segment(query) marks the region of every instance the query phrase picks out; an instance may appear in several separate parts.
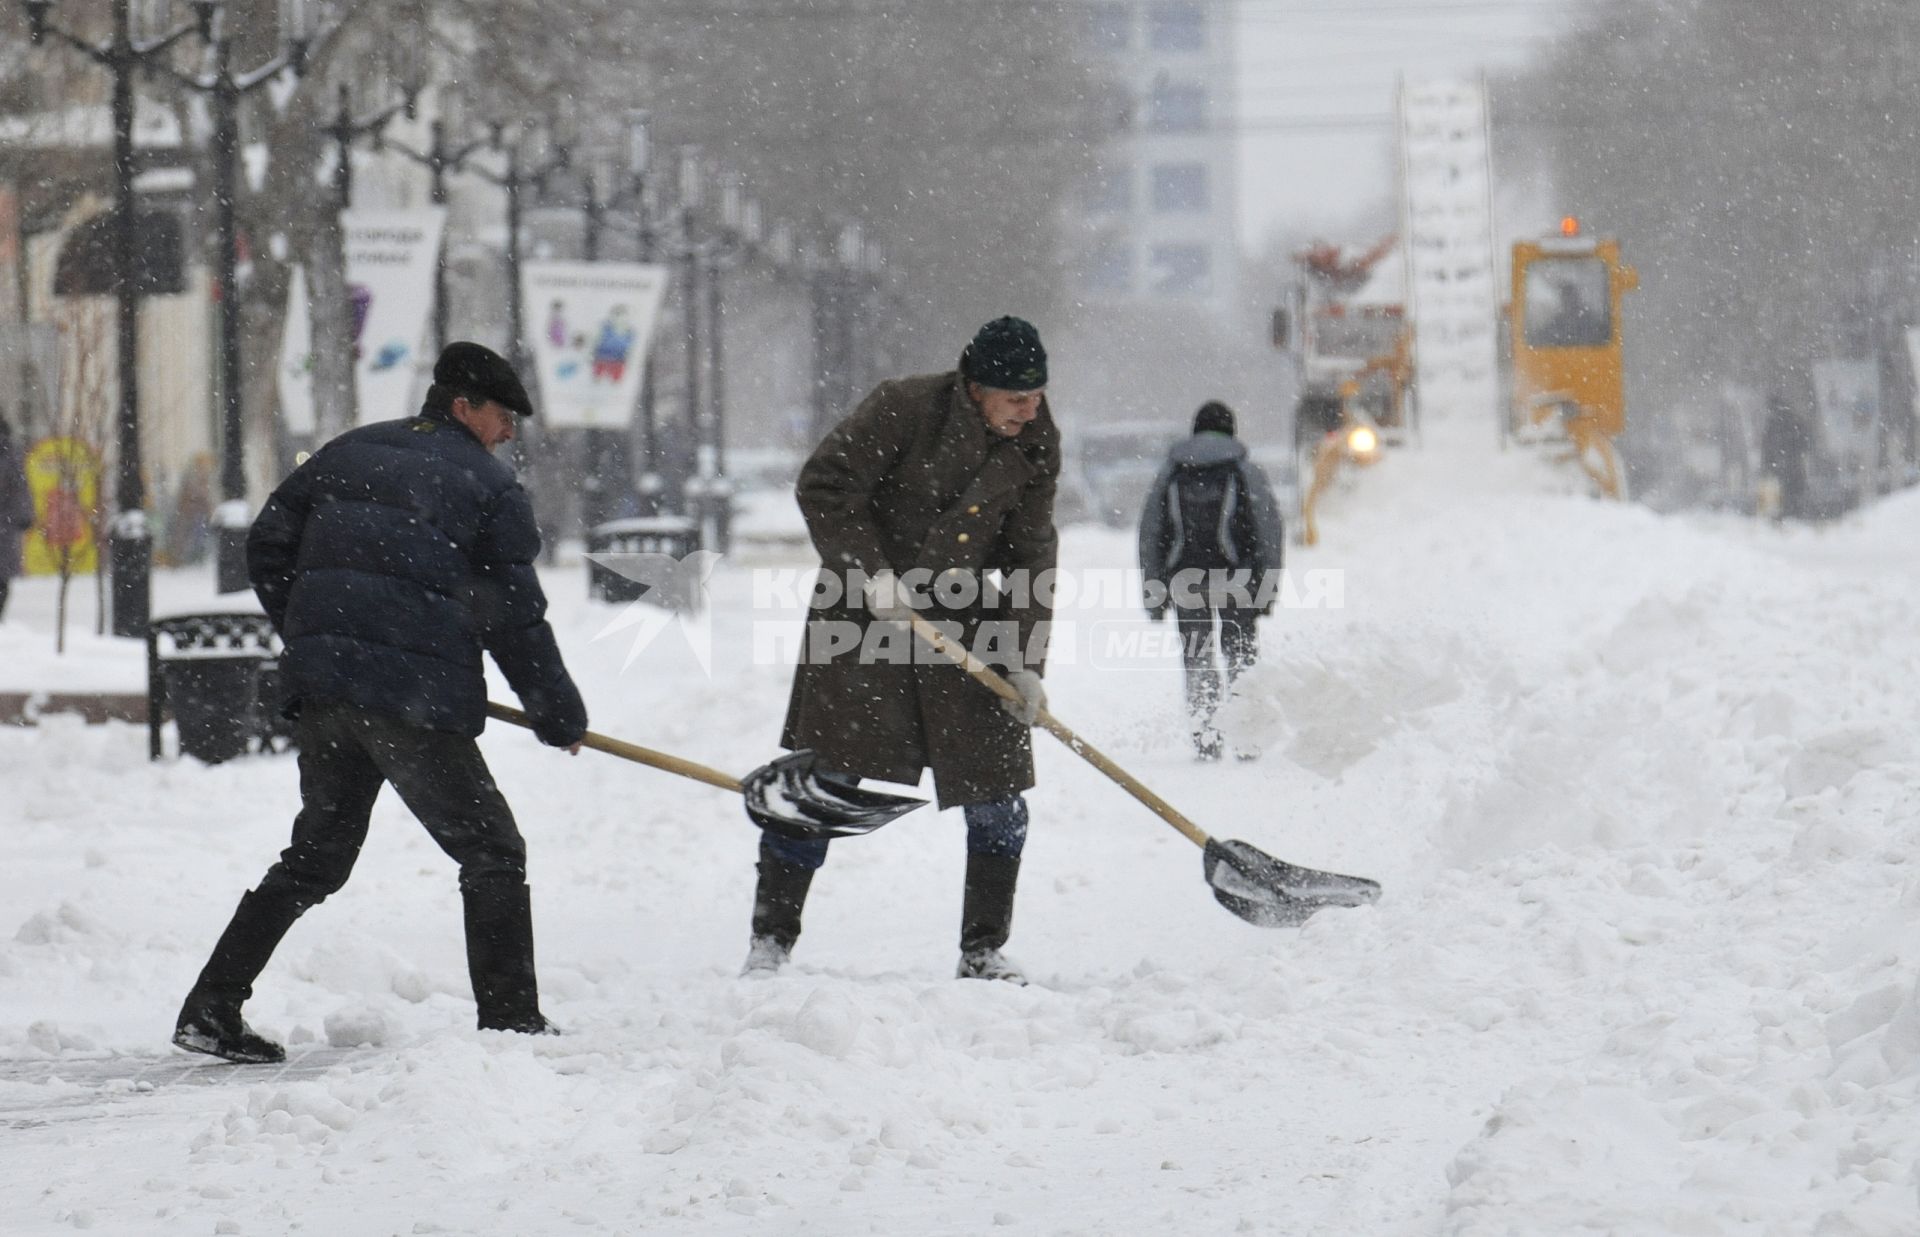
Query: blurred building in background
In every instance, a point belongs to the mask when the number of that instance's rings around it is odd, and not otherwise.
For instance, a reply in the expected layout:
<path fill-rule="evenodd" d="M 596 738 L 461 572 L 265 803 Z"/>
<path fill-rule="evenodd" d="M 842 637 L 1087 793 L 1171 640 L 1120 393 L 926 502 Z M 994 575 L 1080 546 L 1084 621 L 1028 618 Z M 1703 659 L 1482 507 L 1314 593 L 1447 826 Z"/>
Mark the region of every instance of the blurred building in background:
<path fill-rule="evenodd" d="M 1062 220 L 1062 269 L 1071 309 L 1046 326 L 1053 367 L 1054 408 L 1067 432 L 1068 464 L 1060 504 L 1062 519 L 1097 518 L 1118 528 L 1129 523 L 1168 444 L 1185 433 L 1196 407 L 1209 400 L 1224 400 L 1239 410 L 1243 435 L 1256 444 L 1281 441 L 1292 379 L 1266 342 L 1265 311 L 1273 291 L 1247 286 L 1238 207 L 1238 70 L 1232 46 L 1242 7 L 1238 0 L 1094 0 L 1078 7 L 1085 56 L 1098 66 L 1107 94 L 1095 102 L 1105 134 L 1092 173 Z"/>
<path fill-rule="evenodd" d="M 1234 113 L 1236 75 L 1230 42 L 1238 4 L 1197 0 L 1100 0 L 1083 6 L 1088 54 L 1100 60 L 1117 95 L 1109 106 L 1123 120 L 1107 143 L 1069 225 L 1070 270 L 1081 299 L 1094 304 L 1175 302 L 1222 312 L 1234 304 L 1238 269 Z"/>

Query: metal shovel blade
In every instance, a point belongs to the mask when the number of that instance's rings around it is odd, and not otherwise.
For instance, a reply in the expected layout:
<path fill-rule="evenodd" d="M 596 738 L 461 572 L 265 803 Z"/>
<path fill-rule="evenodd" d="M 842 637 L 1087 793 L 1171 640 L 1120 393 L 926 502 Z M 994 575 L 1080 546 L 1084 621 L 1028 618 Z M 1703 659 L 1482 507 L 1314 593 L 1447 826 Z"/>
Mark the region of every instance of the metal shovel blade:
<path fill-rule="evenodd" d="M 1281 861 L 1242 841 L 1210 839 L 1205 843 L 1203 859 L 1205 878 L 1218 902 L 1242 919 L 1259 927 L 1278 928 L 1299 926 L 1320 909 L 1328 907 L 1354 907 L 1373 903 L 1382 890 L 1376 881 L 1297 866 Z"/>
<path fill-rule="evenodd" d="M 925 800 L 852 786 L 831 784 L 816 776 L 814 751 L 804 748 L 781 757 L 747 775 L 740 784 L 750 819 L 761 828 L 794 841 L 813 841 L 864 835 L 923 805 Z"/>

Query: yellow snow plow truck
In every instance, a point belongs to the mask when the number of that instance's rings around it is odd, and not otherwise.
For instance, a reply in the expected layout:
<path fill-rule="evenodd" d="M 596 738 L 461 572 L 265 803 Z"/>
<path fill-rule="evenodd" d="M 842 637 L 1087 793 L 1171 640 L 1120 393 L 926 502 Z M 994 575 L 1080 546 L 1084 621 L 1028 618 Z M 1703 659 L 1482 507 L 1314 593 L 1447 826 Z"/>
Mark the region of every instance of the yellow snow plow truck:
<path fill-rule="evenodd" d="M 1508 335 L 1511 389 L 1506 428 L 1517 442 L 1563 440 L 1571 445 L 1574 457 L 1607 497 L 1624 497 L 1624 478 L 1612 442 L 1625 428 L 1621 312 L 1623 295 L 1639 286 L 1636 271 L 1621 261 L 1618 240 L 1584 235 L 1577 220 L 1568 216 L 1556 235 L 1513 245 Z"/>

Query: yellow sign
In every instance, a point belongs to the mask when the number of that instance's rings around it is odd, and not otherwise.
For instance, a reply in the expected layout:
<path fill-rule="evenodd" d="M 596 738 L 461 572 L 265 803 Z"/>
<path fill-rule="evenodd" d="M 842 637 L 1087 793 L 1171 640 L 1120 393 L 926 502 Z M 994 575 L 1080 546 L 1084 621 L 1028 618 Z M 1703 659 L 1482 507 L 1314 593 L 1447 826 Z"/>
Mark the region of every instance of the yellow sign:
<path fill-rule="evenodd" d="M 36 443 L 25 459 L 25 470 L 34 505 L 35 523 L 23 539 L 24 572 L 31 575 L 59 574 L 64 561 L 68 574 L 92 573 L 97 567 L 97 549 L 93 529 L 99 514 L 100 461 L 96 452 L 80 439 L 51 437 Z"/>

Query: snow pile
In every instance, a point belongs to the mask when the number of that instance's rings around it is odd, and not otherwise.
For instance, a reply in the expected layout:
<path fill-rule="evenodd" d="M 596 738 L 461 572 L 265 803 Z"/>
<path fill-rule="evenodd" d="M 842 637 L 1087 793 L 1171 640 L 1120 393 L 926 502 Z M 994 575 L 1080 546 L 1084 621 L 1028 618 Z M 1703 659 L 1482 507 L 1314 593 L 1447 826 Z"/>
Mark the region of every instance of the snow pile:
<path fill-rule="evenodd" d="M 1510 1216 L 1523 1213 L 1543 1230 L 1666 1233 L 1803 1232 L 1895 1236 L 1914 1232 L 1920 1160 L 1920 988 L 1912 978 L 1920 966 L 1920 882 L 1910 881 L 1900 907 L 1804 968 L 1752 966 L 1730 977 L 1704 976 L 1698 1005 L 1649 994 L 1635 1000 L 1627 1021 L 1574 1077 L 1533 1077 L 1509 1091 L 1481 1134 L 1450 1165 L 1449 1233 L 1511 1232 Z M 1734 896 L 1757 921 L 1794 913 L 1789 877 Z M 1666 1188 L 1622 1194 L 1621 1181 Z M 1836 954 L 1859 948 L 1870 956 L 1842 961 Z M 1749 989 L 1737 994 L 1728 977 Z"/>

